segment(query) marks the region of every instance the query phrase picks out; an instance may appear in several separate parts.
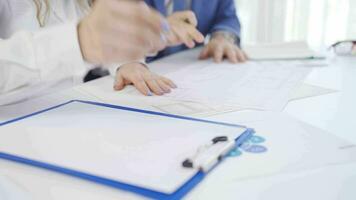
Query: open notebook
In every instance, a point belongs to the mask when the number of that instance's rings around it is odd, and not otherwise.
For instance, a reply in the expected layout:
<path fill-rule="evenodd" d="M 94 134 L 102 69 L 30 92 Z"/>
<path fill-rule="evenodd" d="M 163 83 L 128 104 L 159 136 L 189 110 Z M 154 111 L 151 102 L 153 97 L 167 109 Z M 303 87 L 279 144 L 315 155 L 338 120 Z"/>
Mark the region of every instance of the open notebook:
<path fill-rule="evenodd" d="M 184 117 L 92 102 L 78 101 L 73 101 L 24 117 L 0 124 L 0 158 L 55 171 L 125 190 L 137 193 L 144 196 L 157 199 L 178 199 L 182 197 L 204 178 L 205 173 L 198 168 L 186 168 L 182 166 L 182 162 L 196 153 L 199 147 L 210 142 L 212 138 L 219 136 L 226 136 L 234 140 L 236 147 L 240 145 L 253 134 L 253 130 L 242 126 Z"/>

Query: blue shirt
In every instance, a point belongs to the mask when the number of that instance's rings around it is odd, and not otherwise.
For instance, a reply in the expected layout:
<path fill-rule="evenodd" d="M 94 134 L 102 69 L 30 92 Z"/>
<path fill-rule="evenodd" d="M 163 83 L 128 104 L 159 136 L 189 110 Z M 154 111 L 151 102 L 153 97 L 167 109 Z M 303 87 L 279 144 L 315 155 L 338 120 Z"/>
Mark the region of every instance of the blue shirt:
<path fill-rule="evenodd" d="M 226 31 L 230 32 L 234 34 L 240 39 L 240 35 L 241 27 L 240 22 L 237 16 L 234 0 L 192 0 L 191 5 L 191 9 L 195 14 L 198 21 L 198 25 L 197 29 L 205 36 L 214 32 L 219 31 Z M 179 46 L 167 48 L 159 53 L 156 57 L 150 58 L 147 61 L 149 62 L 162 57 L 185 50 L 187 47 L 183 45 L 179 45 Z M 161 13 L 167 17 L 165 2 L 165 0 L 144 0 L 148 5 L 156 9 Z M 185 0 L 174 0 L 174 11 L 181 11 L 186 10 Z"/>

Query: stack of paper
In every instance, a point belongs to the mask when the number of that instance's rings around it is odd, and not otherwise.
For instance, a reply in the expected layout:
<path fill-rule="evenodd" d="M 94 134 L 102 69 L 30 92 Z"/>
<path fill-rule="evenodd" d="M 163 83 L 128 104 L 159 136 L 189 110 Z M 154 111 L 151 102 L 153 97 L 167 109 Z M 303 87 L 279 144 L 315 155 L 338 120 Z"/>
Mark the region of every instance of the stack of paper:
<path fill-rule="evenodd" d="M 285 43 L 276 43 L 257 45 L 248 45 L 244 46 L 244 50 L 250 59 L 255 60 L 272 60 L 289 59 L 293 60 L 294 59 L 302 59 L 323 58 L 319 56 L 313 51 L 312 51 L 306 42 L 287 42 Z"/>

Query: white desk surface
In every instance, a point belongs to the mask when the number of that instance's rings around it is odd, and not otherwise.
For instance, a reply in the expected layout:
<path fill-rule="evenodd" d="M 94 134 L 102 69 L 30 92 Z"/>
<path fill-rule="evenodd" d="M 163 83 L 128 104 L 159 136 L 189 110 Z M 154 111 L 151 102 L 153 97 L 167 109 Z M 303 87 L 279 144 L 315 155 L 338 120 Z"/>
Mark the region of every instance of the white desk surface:
<path fill-rule="evenodd" d="M 313 199 L 356 199 L 356 163 L 333 166 L 290 174 L 285 174 L 243 181 L 239 180 L 222 183 L 214 183 L 208 179 L 201 184 L 189 195 L 187 199 Z M 356 57 L 337 57 L 330 59 L 329 67 L 316 67 L 305 82 L 310 84 L 338 90 L 340 92 L 290 102 L 284 111 L 300 120 L 330 132 L 340 137 L 356 142 Z M 79 199 L 93 200 L 112 199 L 137 199 L 137 197 L 127 193 L 103 186 L 61 175 L 0 160 L 0 199 L 25 199 L 48 200 Z M 0 107 L 0 121 L 2 121 L 33 112 L 72 99 L 79 99 L 96 100 L 77 89 L 73 88 L 54 94 L 10 106 Z M 154 66 L 153 70 L 163 72 L 187 63 L 193 58 L 189 53 L 184 55 L 186 59 L 162 68 L 170 59 L 163 63 Z M 240 116 L 239 111 L 210 117 L 209 119 L 229 122 L 233 122 Z"/>

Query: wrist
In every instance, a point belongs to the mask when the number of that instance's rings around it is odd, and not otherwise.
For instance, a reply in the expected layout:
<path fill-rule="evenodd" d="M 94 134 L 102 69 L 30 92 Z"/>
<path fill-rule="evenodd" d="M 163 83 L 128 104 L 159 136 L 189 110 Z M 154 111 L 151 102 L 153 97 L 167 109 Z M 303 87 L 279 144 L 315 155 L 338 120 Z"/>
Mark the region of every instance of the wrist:
<path fill-rule="evenodd" d="M 78 38 L 79 44 L 83 59 L 88 62 L 98 64 L 101 59 L 99 59 L 98 54 L 98 48 L 95 47 L 93 42 L 91 32 L 92 32 L 87 24 L 86 20 L 84 18 L 77 26 Z"/>
<path fill-rule="evenodd" d="M 117 70 L 118 70 L 122 67 L 129 66 L 138 66 L 136 65 L 140 66 L 144 66 L 142 67 L 148 68 L 147 64 L 143 61 L 131 61 L 133 62 L 128 62 L 120 65 Z"/>
<path fill-rule="evenodd" d="M 211 39 L 211 40 L 226 41 L 233 44 L 238 45 L 239 45 L 239 39 L 235 34 L 225 31 L 217 31 L 213 33 L 212 32 Z"/>

